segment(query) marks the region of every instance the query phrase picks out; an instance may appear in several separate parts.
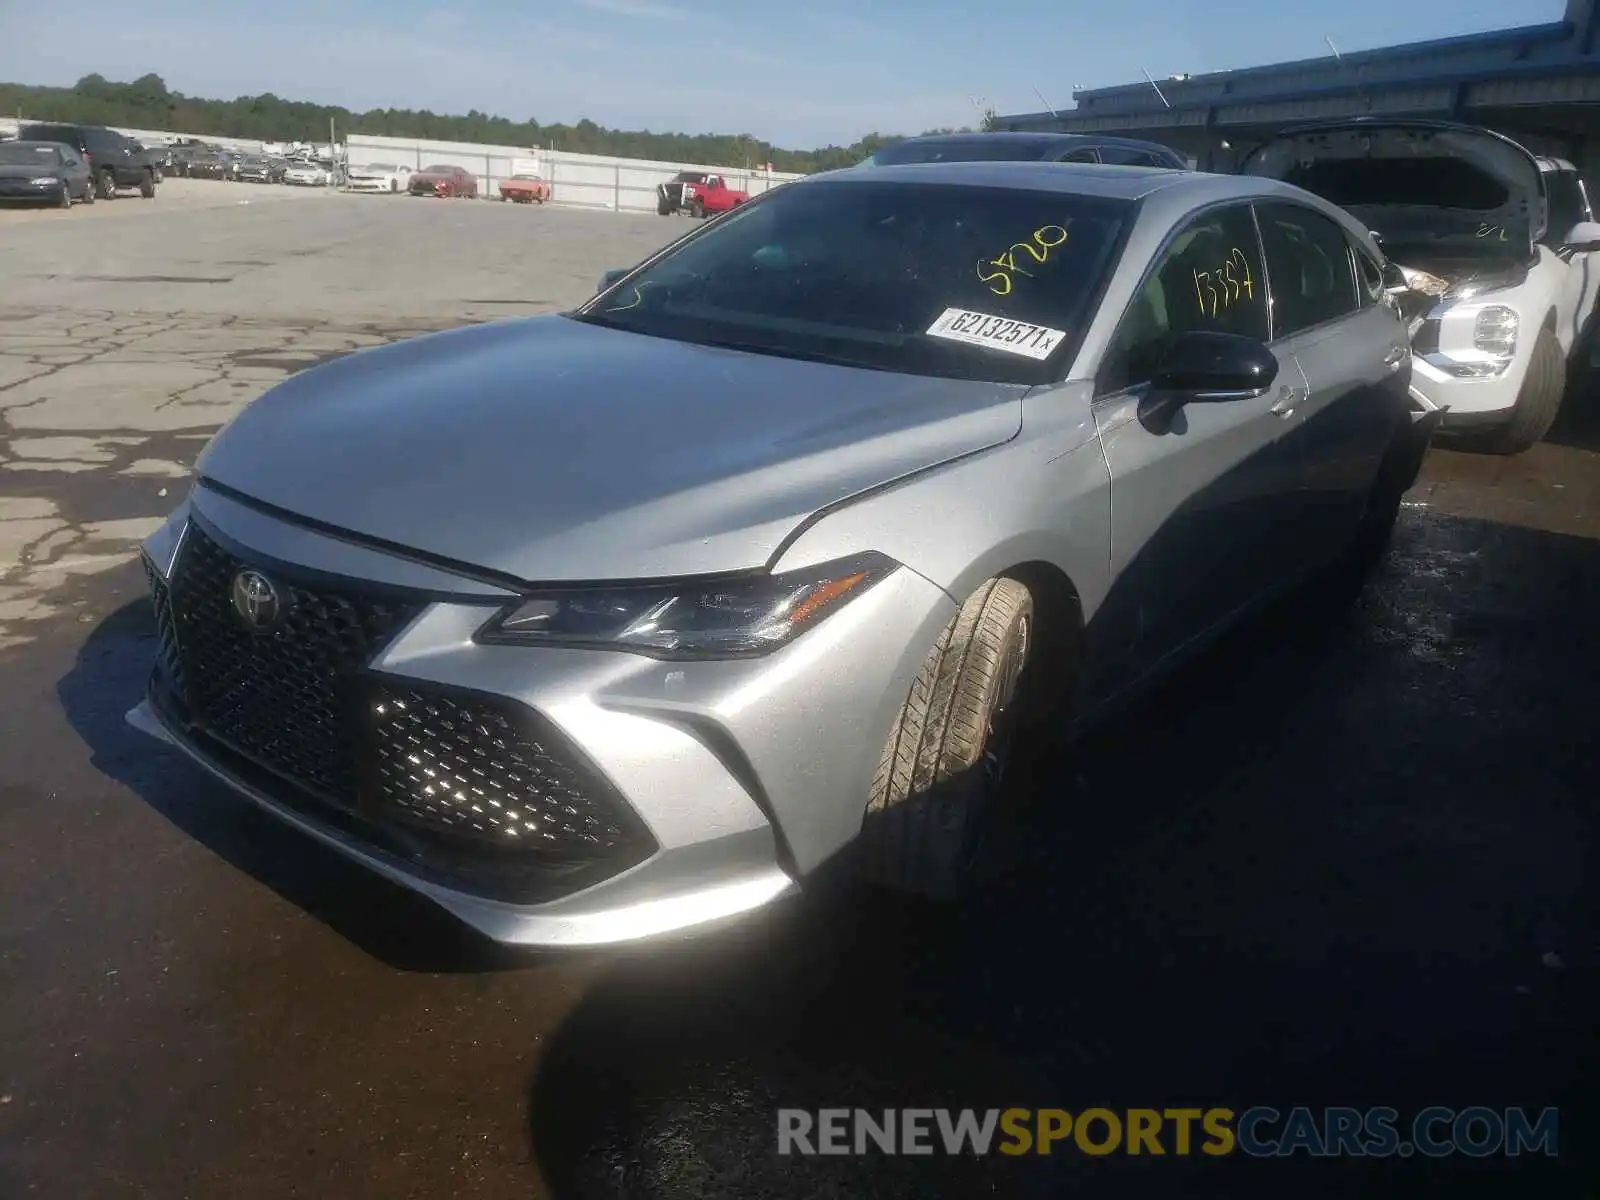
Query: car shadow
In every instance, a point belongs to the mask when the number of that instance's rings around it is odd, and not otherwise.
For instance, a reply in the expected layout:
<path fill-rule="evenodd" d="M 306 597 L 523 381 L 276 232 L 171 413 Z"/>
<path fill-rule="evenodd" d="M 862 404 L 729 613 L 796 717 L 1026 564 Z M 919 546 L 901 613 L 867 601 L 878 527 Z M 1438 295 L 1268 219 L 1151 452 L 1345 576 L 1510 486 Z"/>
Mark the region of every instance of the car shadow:
<path fill-rule="evenodd" d="M 1554 425 L 1544 440 L 1555 444 L 1592 452 L 1600 452 L 1600 369 L 1586 365 L 1574 368 L 1560 412 Z"/>
<path fill-rule="evenodd" d="M 112 612 L 90 632 L 71 670 L 58 682 L 57 693 L 70 725 L 90 748 L 94 767 L 127 787 L 183 832 L 382 961 L 400 970 L 427 972 L 478 972 L 526 966 L 526 956 L 498 947 L 453 920 L 428 901 L 353 864 L 239 798 L 173 749 L 160 746 L 125 722 L 125 714 L 142 698 L 156 650 L 154 617 L 148 599 L 137 600 Z"/>
<path fill-rule="evenodd" d="M 547 1047 L 529 1091 L 529 1140 L 552 1195 L 652 1197 L 1203 1196 L 1566 1196 L 1592 1175 L 1597 969 L 1595 907 L 1586 876 L 1599 774 L 1589 747 L 1600 640 L 1591 609 L 1600 588 L 1600 542 L 1407 512 L 1387 559 L 1351 606 L 1300 592 L 1223 641 L 1168 685 L 1066 754 L 1036 746 L 1012 775 L 1012 819 L 996 834 L 992 882 L 963 907 L 943 911 L 836 885 L 711 938 L 617 954 Z M 1178 1153 L 1169 1129 L 1165 1155 L 1088 1154 L 1068 1140 L 1048 1156 L 778 1155 L 779 1108 L 1252 1108 L 1391 1106 L 1410 1116 L 1428 1105 L 1561 1107 L 1560 1157 L 1314 1162 L 1303 1153 L 1280 1160 Z"/>

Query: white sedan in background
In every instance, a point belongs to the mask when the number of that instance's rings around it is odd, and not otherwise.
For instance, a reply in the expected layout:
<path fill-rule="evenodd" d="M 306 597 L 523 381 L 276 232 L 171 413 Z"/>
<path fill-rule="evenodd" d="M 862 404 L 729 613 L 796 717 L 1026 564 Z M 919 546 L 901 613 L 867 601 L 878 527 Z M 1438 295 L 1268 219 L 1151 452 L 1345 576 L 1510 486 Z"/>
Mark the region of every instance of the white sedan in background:
<path fill-rule="evenodd" d="M 327 187 L 331 181 L 331 173 L 327 167 L 315 162 L 295 162 L 287 167 L 283 176 L 283 182 L 290 185 Z"/>
<path fill-rule="evenodd" d="M 348 172 L 346 186 L 348 190 L 364 192 L 382 192 L 396 194 L 407 189 L 411 168 L 403 165 L 389 164 L 370 164 L 351 167 Z"/>

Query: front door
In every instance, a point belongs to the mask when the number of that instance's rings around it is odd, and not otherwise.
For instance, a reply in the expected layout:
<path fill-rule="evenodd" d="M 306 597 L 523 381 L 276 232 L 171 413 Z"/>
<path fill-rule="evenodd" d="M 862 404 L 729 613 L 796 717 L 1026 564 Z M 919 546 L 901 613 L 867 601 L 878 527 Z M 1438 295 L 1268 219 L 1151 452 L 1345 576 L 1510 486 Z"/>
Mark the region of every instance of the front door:
<path fill-rule="evenodd" d="M 1098 381 L 1095 414 L 1112 481 L 1112 585 L 1092 632 L 1101 659 L 1097 691 L 1104 695 L 1129 683 L 1251 601 L 1276 573 L 1298 517 L 1300 470 L 1291 436 L 1305 386 L 1294 357 L 1281 355 L 1278 379 L 1264 395 L 1219 403 L 1192 403 L 1164 415 L 1150 401 L 1148 384 L 1174 335 L 1203 328 L 1268 340 L 1268 298 L 1255 223 L 1247 203 L 1205 210 L 1179 231 L 1152 265 L 1107 352 Z"/>

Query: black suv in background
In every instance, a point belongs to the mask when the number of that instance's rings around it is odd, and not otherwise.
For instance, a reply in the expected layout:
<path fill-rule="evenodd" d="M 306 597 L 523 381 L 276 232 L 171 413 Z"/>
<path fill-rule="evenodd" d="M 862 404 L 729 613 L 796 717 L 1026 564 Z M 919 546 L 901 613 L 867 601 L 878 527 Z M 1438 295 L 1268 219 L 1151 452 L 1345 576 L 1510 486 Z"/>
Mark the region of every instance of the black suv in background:
<path fill-rule="evenodd" d="M 104 127 L 88 125 L 37 123 L 20 126 L 18 140 L 64 143 L 76 149 L 89 164 L 93 174 L 98 199 L 114 199 L 117 188 L 138 188 L 144 198 L 154 198 L 156 180 L 154 164 L 142 147 L 125 135 Z"/>

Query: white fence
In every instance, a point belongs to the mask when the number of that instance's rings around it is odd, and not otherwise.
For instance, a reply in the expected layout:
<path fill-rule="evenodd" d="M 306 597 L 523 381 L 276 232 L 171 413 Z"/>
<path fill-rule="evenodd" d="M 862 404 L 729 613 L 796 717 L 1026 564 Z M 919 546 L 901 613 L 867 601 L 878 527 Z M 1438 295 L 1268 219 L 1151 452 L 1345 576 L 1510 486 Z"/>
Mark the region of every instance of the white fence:
<path fill-rule="evenodd" d="M 756 195 L 800 175 L 704 164 L 649 161 L 533 148 L 391 138 L 354 134 L 346 140 L 351 165 L 394 164 L 417 170 L 433 165 L 459 166 L 477 176 L 480 196 L 496 197 L 499 182 L 535 163 L 540 174 L 551 183 L 553 202 L 620 211 L 654 212 L 656 203 L 656 187 L 684 169 L 719 173 L 731 187 Z"/>

